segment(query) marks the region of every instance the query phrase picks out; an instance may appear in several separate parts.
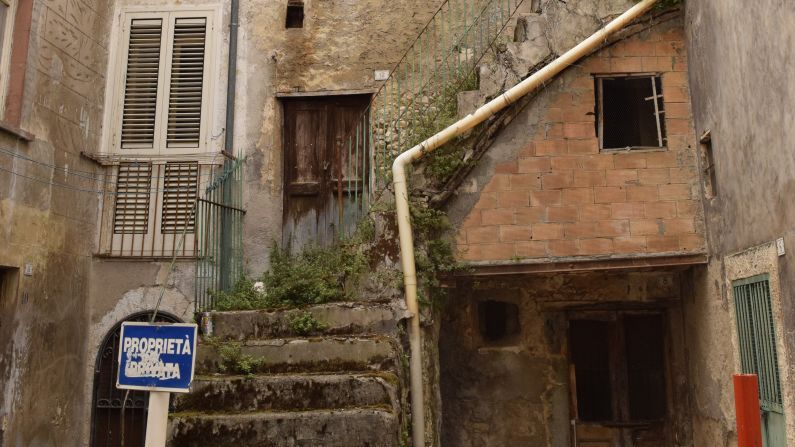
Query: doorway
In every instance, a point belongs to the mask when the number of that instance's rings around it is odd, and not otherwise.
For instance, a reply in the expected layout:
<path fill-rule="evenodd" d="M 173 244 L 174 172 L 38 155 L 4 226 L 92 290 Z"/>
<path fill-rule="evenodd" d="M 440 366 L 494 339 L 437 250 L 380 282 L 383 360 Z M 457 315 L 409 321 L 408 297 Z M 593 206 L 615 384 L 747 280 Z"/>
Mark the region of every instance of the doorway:
<path fill-rule="evenodd" d="M 144 447 L 148 400 L 149 393 L 145 391 L 125 390 L 116 388 L 116 382 L 119 366 L 118 357 L 119 342 L 122 322 L 118 322 L 109 332 L 104 339 L 97 356 L 94 377 L 91 447 L 117 447 L 121 445 L 124 438 L 124 447 Z M 145 322 L 151 320 L 152 312 L 141 312 L 130 316 L 123 321 Z M 156 322 L 176 323 L 181 322 L 180 318 L 158 311 Z M 122 420 L 122 409 L 124 405 L 124 412 Z M 126 396 L 127 404 L 123 405 Z"/>
<path fill-rule="evenodd" d="M 284 118 L 284 185 L 283 246 L 293 252 L 298 252 L 305 245 L 329 246 L 340 237 L 351 233 L 363 212 L 369 178 L 368 125 L 365 114 L 371 95 L 346 95 L 317 97 L 283 98 Z"/>
<path fill-rule="evenodd" d="M 661 312 L 614 312 L 585 312 L 571 315 L 569 319 L 569 357 L 573 445 L 578 447 L 669 447 L 667 418 L 668 408 L 666 365 L 665 318 Z"/>

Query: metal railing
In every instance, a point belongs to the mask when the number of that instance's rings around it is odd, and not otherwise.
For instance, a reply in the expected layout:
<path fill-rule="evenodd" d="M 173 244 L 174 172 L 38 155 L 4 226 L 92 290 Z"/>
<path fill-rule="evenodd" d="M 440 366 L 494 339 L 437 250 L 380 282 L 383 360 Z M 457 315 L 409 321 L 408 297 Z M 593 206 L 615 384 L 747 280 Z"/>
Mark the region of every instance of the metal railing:
<path fill-rule="evenodd" d="M 389 76 L 373 97 L 369 105 L 349 132 L 345 142 L 349 155 L 347 160 L 359 160 L 366 155 L 372 160 L 369 171 L 365 173 L 364 183 L 367 187 L 360 200 L 364 203 L 370 194 L 387 183 L 392 161 L 403 150 L 436 133 L 457 119 L 457 97 L 459 92 L 478 89 L 478 65 L 491 50 L 511 19 L 525 0 L 445 0 L 391 72 Z M 366 206 L 361 206 L 362 212 L 366 212 Z"/>
<path fill-rule="evenodd" d="M 180 258 L 194 258 L 197 254 L 198 243 L 195 222 L 194 207 L 199 191 L 209 183 L 217 166 L 210 164 L 199 164 L 196 160 L 184 161 L 123 161 L 113 166 L 103 193 L 103 219 L 100 232 L 100 255 L 110 257 L 137 258 L 169 258 L 175 255 Z M 186 239 L 181 243 L 183 231 Z"/>
<path fill-rule="evenodd" d="M 215 303 L 213 292 L 230 290 L 243 274 L 243 219 L 246 213 L 243 207 L 242 184 L 243 158 L 232 161 L 227 161 L 219 175 L 210 182 L 197 202 L 196 224 L 200 235 L 197 242 L 198 260 L 196 268 L 196 311 L 212 310 Z"/>

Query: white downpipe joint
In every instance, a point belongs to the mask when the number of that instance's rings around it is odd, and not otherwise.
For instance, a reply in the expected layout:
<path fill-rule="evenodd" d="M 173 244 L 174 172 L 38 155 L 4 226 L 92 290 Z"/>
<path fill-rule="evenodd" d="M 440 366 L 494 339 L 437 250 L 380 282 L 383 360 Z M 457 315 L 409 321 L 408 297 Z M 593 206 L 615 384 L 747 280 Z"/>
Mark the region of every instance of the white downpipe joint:
<path fill-rule="evenodd" d="M 407 308 L 411 314 L 409 329 L 410 353 L 410 380 L 413 447 L 425 447 L 425 415 L 421 334 L 419 308 L 417 298 L 417 277 L 414 253 L 413 235 L 410 217 L 406 167 L 413 162 L 458 136 L 471 129 L 532 91 L 545 82 L 561 72 L 573 63 L 597 49 L 610 35 L 620 30 L 650 9 L 658 0 L 643 0 L 638 3 L 589 37 L 529 77 L 472 113 L 398 156 L 393 163 L 393 182 L 396 204 L 396 217 L 398 225 L 399 239 Z"/>

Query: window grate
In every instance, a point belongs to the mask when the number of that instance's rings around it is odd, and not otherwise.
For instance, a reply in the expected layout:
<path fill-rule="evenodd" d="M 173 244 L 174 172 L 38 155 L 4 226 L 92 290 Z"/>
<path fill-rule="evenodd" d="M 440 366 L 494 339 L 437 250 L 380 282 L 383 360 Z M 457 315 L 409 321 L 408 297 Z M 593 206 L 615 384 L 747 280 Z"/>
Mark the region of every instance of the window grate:
<path fill-rule="evenodd" d="M 782 399 L 776 342 L 776 338 L 768 275 L 759 275 L 745 280 L 737 281 L 733 284 L 742 370 L 746 374 L 756 374 L 759 382 L 759 390 L 761 407 L 767 411 L 783 412 Z"/>
<path fill-rule="evenodd" d="M 114 212 L 114 234 L 146 234 L 148 230 L 152 167 L 151 163 L 144 163 L 134 162 L 132 163 L 121 163 L 118 170 L 117 191 Z"/>
<path fill-rule="evenodd" d="M 161 214 L 161 233 L 166 234 L 187 232 L 185 233 L 194 233 L 195 218 L 194 207 L 197 196 L 197 186 L 199 166 L 197 162 L 168 162 L 165 167 L 163 202 Z"/>

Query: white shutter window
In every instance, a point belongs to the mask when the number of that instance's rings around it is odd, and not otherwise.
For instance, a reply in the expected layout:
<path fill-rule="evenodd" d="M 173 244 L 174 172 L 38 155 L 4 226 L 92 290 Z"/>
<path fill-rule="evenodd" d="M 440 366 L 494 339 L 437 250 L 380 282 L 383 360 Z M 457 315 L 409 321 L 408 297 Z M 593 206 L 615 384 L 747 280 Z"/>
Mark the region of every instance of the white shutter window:
<path fill-rule="evenodd" d="M 202 107 L 205 65 L 206 41 L 206 18 L 175 18 L 174 24 L 170 75 L 168 109 L 168 118 L 166 142 L 167 147 L 199 147 L 201 135 Z"/>
<path fill-rule="evenodd" d="M 130 25 L 121 125 L 121 149 L 153 149 L 155 142 L 157 104 L 158 100 L 162 32 L 163 28 L 162 19 L 133 19 Z"/>
<path fill-rule="evenodd" d="M 119 164 L 117 182 L 113 229 L 115 234 L 146 234 L 148 230 L 152 168 L 151 163 L 129 162 Z"/>
<path fill-rule="evenodd" d="M 197 198 L 199 164 L 196 162 L 170 162 L 165 164 L 164 188 L 163 201 L 161 215 L 161 234 L 178 233 L 193 233 L 195 222 L 194 205 Z"/>
<path fill-rule="evenodd" d="M 127 154 L 176 155 L 209 151 L 206 124 L 211 104 L 211 36 L 213 11 L 176 10 L 165 12 L 127 12 L 124 16 L 124 52 L 120 57 L 121 72 L 116 75 L 119 85 L 115 102 L 117 108 L 113 147 Z"/>

